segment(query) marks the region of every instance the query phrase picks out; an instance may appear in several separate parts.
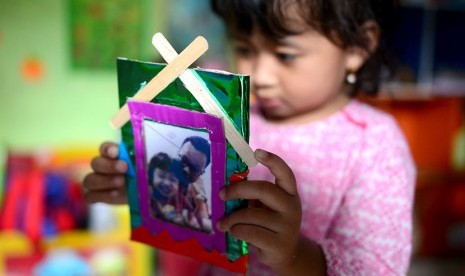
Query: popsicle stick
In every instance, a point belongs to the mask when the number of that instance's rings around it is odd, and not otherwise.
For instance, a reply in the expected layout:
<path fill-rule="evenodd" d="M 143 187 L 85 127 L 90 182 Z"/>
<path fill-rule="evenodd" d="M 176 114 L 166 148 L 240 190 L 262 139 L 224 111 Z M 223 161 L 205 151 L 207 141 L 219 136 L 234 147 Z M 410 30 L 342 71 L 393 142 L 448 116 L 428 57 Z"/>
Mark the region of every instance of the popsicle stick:
<path fill-rule="evenodd" d="M 150 101 L 180 75 L 208 49 L 208 44 L 204 37 L 199 36 L 190 43 L 186 48 L 162 70 L 140 90 L 134 95 L 133 99 L 139 101 Z M 126 103 L 110 120 L 110 124 L 113 128 L 118 129 L 122 127 L 129 119 L 129 110 Z"/>
<path fill-rule="evenodd" d="M 223 108 L 217 104 L 216 100 L 211 95 L 208 89 L 199 79 L 200 78 L 194 70 L 188 69 L 179 76 L 180 79 L 206 112 L 218 117 L 223 118 L 226 139 L 227 139 L 239 155 L 249 167 L 255 166 L 258 163 L 254 157 L 254 153 L 248 144 L 240 134 Z M 156 33 L 152 39 L 152 43 L 165 60 L 169 64 L 179 56 L 175 50 L 161 33 Z"/>

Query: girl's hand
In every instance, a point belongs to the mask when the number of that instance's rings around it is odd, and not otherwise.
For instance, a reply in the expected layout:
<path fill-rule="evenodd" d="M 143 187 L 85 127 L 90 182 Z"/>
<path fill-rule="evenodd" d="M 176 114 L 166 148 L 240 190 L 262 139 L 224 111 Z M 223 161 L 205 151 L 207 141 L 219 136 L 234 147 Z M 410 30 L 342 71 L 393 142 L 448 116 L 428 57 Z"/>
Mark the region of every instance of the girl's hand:
<path fill-rule="evenodd" d="M 269 266 L 276 271 L 280 271 L 284 268 L 293 265 L 297 251 L 300 233 L 302 211 L 294 174 L 287 164 L 278 156 L 263 150 L 255 150 L 255 157 L 259 162 L 266 166 L 275 177 L 275 184 L 264 181 L 246 181 L 235 183 L 223 189 L 220 193 L 222 200 L 245 199 L 249 200 L 249 207 L 235 212 L 218 223 L 217 227 L 221 231 L 229 231 L 233 237 L 246 241 L 258 248 L 258 257 L 261 262 Z"/>
<path fill-rule="evenodd" d="M 117 159 L 119 153 L 117 144 L 110 142 L 105 142 L 100 147 L 100 156 L 96 157 L 92 160 L 91 165 L 93 172 L 88 174 L 84 179 L 83 184 L 86 190 L 85 193 L 86 201 L 89 203 L 101 202 L 113 204 L 120 204 L 127 203 L 127 197 L 125 185 L 125 173 L 128 168 L 128 164 L 125 162 Z"/>

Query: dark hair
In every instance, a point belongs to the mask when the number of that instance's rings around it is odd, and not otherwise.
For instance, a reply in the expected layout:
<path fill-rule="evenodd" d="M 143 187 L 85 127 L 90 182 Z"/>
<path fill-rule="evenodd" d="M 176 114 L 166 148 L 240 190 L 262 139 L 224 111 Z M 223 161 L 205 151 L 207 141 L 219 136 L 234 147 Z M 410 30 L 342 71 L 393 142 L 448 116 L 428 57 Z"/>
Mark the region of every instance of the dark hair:
<path fill-rule="evenodd" d="M 199 151 L 203 153 L 206 157 L 207 158 L 205 167 L 206 166 L 208 166 L 210 162 L 211 156 L 211 151 L 209 142 L 205 139 L 199 136 L 189 136 L 191 137 L 187 137 L 183 142 L 181 146 L 188 142 L 191 142 L 194 148 Z"/>
<path fill-rule="evenodd" d="M 153 181 L 153 175 L 155 168 L 158 168 L 165 171 L 168 170 L 172 160 L 169 156 L 169 155 L 163 152 L 158 152 L 160 153 L 155 154 L 151 159 L 148 166 L 148 177 L 150 185 Z"/>
<path fill-rule="evenodd" d="M 375 21 L 383 32 L 390 31 L 394 18 L 390 15 L 396 10 L 393 1 L 387 0 L 211 0 L 211 5 L 214 12 L 224 20 L 228 31 L 231 36 L 250 35 L 254 27 L 258 27 L 262 34 L 273 40 L 277 40 L 285 36 L 298 34 L 306 30 L 293 23 L 303 20 L 307 25 L 331 40 L 334 44 L 343 49 L 353 46 L 360 47 L 369 51 L 369 43 L 360 32 L 360 27 L 369 20 Z M 389 64 L 382 54 L 385 44 L 380 42 L 380 47 L 373 52 L 357 73 L 357 81 L 354 85 L 352 95 L 361 92 L 367 95 L 377 95 L 383 63 Z"/>
<path fill-rule="evenodd" d="M 167 154 L 163 152 L 159 152 L 152 157 L 149 163 L 148 168 L 148 179 L 150 186 L 153 182 L 153 175 L 155 168 L 159 168 L 160 170 L 167 171 L 174 174 L 178 178 L 179 182 L 182 187 L 187 188 L 188 183 L 184 172 L 182 169 L 181 163 L 178 159 L 173 159 Z"/>

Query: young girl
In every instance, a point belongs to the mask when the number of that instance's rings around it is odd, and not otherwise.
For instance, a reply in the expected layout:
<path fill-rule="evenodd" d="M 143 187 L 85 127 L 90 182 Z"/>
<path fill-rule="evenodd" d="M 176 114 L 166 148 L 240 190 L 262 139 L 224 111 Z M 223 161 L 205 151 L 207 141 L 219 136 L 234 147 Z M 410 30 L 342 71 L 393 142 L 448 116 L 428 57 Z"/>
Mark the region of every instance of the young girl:
<path fill-rule="evenodd" d="M 250 200 L 249 208 L 240 210 L 223 219 L 218 225 L 219 230 L 230 231 L 232 236 L 249 242 L 252 246 L 249 271 L 251 275 L 402 275 L 407 273 L 411 251 L 412 204 L 415 178 L 415 168 L 405 140 L 393 118 L 352 98 L 357 93 L 375 94 L 380 68 L 376 66 L 381 24 L 376 15 L 381 1 L 342 0 L 212 0 L 212 5 L 217 14 L 224 19 L 233 44 L 238 72 L 251 75 L 252 89 L 256 105 L 251 108 L 251 147 L 258 148 L 254 154 L 261 165 L 251 168 L 249 180 L 229 186 L 219 194 L 223 200 L 241 198 Z M 88 190 L 88 201 L 125 202 L 123 173 L 128 166 L 116 160 L 117 148 L 113 143 L 103 143 L 100 156 L 93 161 L 94 172 L 87 177 L 84 183 Z M 211 267 L 211 274 L 224 275 L 224 271 Z"/>
<path fill-rule="evenodd" d="M 148 167 L 148 181 L 151 198 L 150 199 L 150 203 L 152 215 L 161 219 L 178 224 L 183 223 L 182 213 L 187 201 L 185 197 L 188 183 L 179 161 L 170 157 L 166 153 L 160 152 L 151 158 Z"/>

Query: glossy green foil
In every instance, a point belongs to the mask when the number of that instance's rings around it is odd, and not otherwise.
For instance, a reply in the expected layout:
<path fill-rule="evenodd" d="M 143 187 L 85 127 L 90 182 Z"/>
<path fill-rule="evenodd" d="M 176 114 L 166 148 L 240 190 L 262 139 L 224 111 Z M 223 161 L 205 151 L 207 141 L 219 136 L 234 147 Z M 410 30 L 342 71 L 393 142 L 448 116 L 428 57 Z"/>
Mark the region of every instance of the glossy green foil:
<path fill-rule="evenodd" d="M 240 134 L 248 141 L 249 135 L 249 76 L 195 69 L 200 78 L 204 81 L 210 92 L 227 113 Z M 131 97 L 164 68 L 166 64 L 159 64 L 122 59 L 117 59 L 119 102 L 120 107 L 126 103 L 127 98 Z M 186 109 L 204 112 L 201 106 L 184 86 L 178 77 L 151 102 L 174 106 Z M 139 213 L 137 187 L 135 178 L 127 177 L 131 225 L 133 229 L 141 225 L 140 212 Z M 247 167 L 228 141 L 227 146 L 226 170 L 225 181 L 228 186 L 230 176 L 235 173 L 241 173 L 247 171 Z M 248 253 L 246 242 L 236 240 L 227 233 L 227 258 L 232 261 Z M 129 121 L 122 128 L 122 138 L 134 165 L 134 139 L 131 125 Z M 226 214 L 230 214 L 234 210 L 247 206 L 245 201 L 236 200 L 226 202 Z"/>

